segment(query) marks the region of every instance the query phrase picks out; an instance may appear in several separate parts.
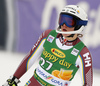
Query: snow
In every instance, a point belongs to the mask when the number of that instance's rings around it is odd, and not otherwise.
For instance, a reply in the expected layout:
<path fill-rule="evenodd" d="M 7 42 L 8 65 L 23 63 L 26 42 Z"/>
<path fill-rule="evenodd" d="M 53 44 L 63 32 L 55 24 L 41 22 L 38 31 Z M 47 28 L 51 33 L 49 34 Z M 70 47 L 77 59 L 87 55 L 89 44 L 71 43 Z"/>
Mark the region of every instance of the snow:
<path fill-rule="evenodd" d="M 13 75 L 13 74 L 16 70 L 16 69 L 22 60 L 25 56 L 26 54 L 19 53 L 15 53 L 4 51 L 0 51 L 0 71 L 1 69 L 0 74 L 0 85 L 4 84 L 8 78 L 12 75 Z M 38 61 L 36 61 L 32 67 L 31 67 L 29 71 L 24 74 L 25 75 L 20 78 L 21 83 L 18 84 L 18 86 L 24 86 L 26 82 L 30 79 L 34 72 L 34 70 L 38 64 Z M 97 70 L 93 69 L 94 73 L 93 71 L 93 79 L 94 77 L 93 82 L 93 86 L 99 86 L 100 76 L 100 70 Z M 70 85 L 71 86 L 77 86 L 75 85 L 79 86 L 83 86 L 81 84 L 81 80 L 79 70 L 78 72 L 75 76 L 75 77 Z"/>

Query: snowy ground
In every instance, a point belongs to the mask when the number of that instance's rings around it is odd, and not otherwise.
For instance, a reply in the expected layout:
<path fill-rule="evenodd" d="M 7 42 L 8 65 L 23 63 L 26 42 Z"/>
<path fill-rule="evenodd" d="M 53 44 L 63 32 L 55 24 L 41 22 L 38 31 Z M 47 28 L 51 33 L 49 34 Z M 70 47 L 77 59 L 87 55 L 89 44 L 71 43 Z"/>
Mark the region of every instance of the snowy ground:
<path fill-rule="evenodd" d="M 0 51 L 0 71 L 1 69 L 0 74 L 0 86 L 7 80 L 5 79 L 8 79 L 11 74 L 12 76 L 14 72 L 23 58 L 24 58 L 25 54 L 12 53 L 10 52 Z M 20 82 L 19 86 L 24 86 L 25 84 L 30 78 L 33 74 L 33 72 L 38 62 L 38 60 L 27 73 L 20 79 L 21 83 Z M 93 86 L 100 86 L 100 69 L 99 71 L 95 70 L 94 71 L 93 75 L 94 73 L 93 77 L 94 79 L 93 82 Z M 80 75 L 79 72 L 78 72 L 75 77 L 70 86 L 82 86 L 81 83 Z"/>

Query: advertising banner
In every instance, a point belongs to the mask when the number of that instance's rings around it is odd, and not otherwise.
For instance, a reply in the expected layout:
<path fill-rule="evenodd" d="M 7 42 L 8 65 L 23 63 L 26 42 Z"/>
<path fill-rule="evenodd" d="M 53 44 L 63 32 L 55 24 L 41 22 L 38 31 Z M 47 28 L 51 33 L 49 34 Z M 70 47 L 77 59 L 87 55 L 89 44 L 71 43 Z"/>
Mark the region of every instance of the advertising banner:
<path fill-rule="evenodd" d="M 100 5 L 99 0 L 95 0 L 95 2 L 92 0 L 59 0 L 16 0 L 16 6 L 17 20 L 18 25 L 17 30 L 17 50 L 18 52 L 22 52 L 26 53 L 31 49 L 34 44 L 38 39 L 38 38 L 42 33 L 44 31 L 48 29 L 56 29 L 58 26 L 58 17 L 61 10 L 65 5 L 75 4 L 80 6 L 87 12 L 89 21 L 87 27 L 85 28 L 82 40 L 87 46 L 89 49 L 92 55 L 93 61 L 93 66 L 96 68 L 100 68 L 99 62 L 100 60 L 99 54 L 100 52 L 100 36 L 99 38 L 100 30 Z"/>

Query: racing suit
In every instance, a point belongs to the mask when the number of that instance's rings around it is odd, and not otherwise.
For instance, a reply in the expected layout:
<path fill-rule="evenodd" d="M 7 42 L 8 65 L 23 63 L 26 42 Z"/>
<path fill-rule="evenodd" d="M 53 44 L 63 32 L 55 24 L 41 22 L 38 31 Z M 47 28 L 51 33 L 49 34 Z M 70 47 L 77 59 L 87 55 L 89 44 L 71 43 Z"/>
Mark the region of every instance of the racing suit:
<path fill-rule="evenodd" d="M 25 86 L 69 86 L 71 82 L 71 81 L 76 73 L 78 69 L 80 70 L 82 81 L 83 86 L 92 86 L 93 79 L 92 64 L 92 60 L 91 55 L 88 49 L 87 48 L 79 38 L 76 39 L 72 41 L 67 41 L 69 40 L 64 41 L 64 37 L 60 34 L 56 33 L 56 31 L 54 30 L 46 30 L 46 31 L 42 33 L 42 34 L 39 38 L 37 42 L 35 43 L 33 47 L 26 56 L 21 63 L 14 74 L 14 76 L 18 78 L 19 79 L 24 73 L 28 71 L 29 68 L 33 65 L 36 60 L 36 59 L 40 58 L 39 65 L 36 69 L 35 68 L 34 74 L 31 79 L 27 82 Z"/>

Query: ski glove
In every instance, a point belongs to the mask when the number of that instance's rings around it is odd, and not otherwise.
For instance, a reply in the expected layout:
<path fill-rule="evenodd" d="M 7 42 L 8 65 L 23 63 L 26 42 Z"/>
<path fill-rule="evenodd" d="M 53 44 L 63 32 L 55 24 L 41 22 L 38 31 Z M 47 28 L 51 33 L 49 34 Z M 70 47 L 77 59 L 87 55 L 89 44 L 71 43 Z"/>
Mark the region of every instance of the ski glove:
<path fill-rule="evenodd" d="M 4 85 L 1 86 L 19 86 L 17 85 L 20 81 L 14 76 L 11 76 L 6 82 Z"/>

